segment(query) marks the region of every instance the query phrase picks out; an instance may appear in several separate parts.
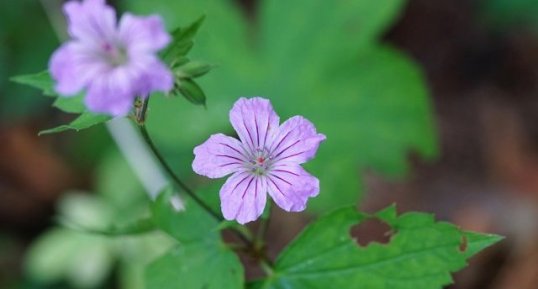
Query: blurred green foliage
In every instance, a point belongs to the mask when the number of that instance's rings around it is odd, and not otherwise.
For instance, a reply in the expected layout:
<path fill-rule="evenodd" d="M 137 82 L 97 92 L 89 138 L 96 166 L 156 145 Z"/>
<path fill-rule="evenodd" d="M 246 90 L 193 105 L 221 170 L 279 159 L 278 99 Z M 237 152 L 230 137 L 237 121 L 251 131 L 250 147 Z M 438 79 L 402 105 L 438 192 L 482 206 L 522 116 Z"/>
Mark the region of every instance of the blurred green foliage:
<path fill-rule="evenodd" d="M 320 196 L 310 201 L 309 208 L 319 211 L 337 206 L 356 202 L 361 191 L 360 174 L 368 168 L 391 176 L 402 176 L 407 172 L 407 156 L 412 150 L 427 158 L 435 157 L 437 151 L 436 140 L 426 86 L 419 68 L 404 55 L 379 41 L 380 36 L 396 19 L 405 1 L 344 0 L 336 1 L 317 0 L 308 2 L 273 0 L 259 1 L 255 20 L 250 22 L 234 1 L 208 0 L 193 1 L 145 0 L 125 0 L 125 8 L 142 14 L 157 13 L 163 15 L 170 28 L 189 23 L 201 15 L 206 15 L 206 20 L 195 40 L 195 47 L 190 55 L 219 67 L 199 81 L 209 97 L 207 110 L 190 106 L 180 99 L 153 98 L 147 127 L 172 158 L 182 163 L 178 167 L 189 168 L 192 160 L 192 148 L 207 139 L 210 134 L 221 131 L 232 133 L 226 114 L 239 96 L 261 96 L 271 99 L 282 120 L 300 113 L 315 123 L 319 131 L 327 135 L 327 140 L 321 147 L 317 157 L 307 165 L 311 172 L 320 178 L 322 189 Z"/>
<path fill-rule="evenodd" d="M 145 273 L 146 289 L 158 289 L 167 288 L 171 289 L 192 288 L 217 289 L 225 288 L 230 289 L 242 289 L 244 284 L 244 272 L 243 267 L 237 255 L 221 239 L 219 227 L 219 222 L 190 199 L 186 199 L 185 210 L 180 212 L 175 211 L 171 205 L 172 192 L 168 189 L 161 194 L 152 206 L 153 218 L 158 227 L 177 240 L 179 244 L 157 259 L 148 266 Z M 209 279 L 207 273 L 212 274 Z"/>
<path fill-rule="evenodd" d="M 73 288 L 101 288 L 112 276 L 113 269 L 117 267 L 117 276 L 113 282 L 121 288 L 143 289 L 143 273 L 146 265 L 165 252 L 174 244 L 172 239 L 159 232 L 153 232 L 135 236 L 127 236 L 114 238 L 65 228 L 52 228 L 39 237 L 29 250 L 26 262 L 26 271 L 30 279 L 42 284 L 57 284 L 63 280 Z M 131 223 L 135 220 L 150 215 L 147 205 L 147 196 L 124 160 L 116 151 L 112 151 L 103 160 L 97 172 L 97 195 L 77 192 L 68 193 L 58 202 L 57 214 L 62 218 L 82 228 L 106 228 L 113 224 L 120 226 Z"/>
<path fill-rule="evenodd" d="M 19 0 L 3 2 L 0 12 L 0 121 L 13 121 L 29 114 L 38 112 L 48 105 L 48 100 L 38 97 L 41 92 L 10 82 L 9 77 L 30 72 L 40 71 L 47 67 L 48 58 L 54 49 L 58 45 L 58 41 L 43 10 L 39 1 L 35 0 Z"/>
<path fill-rule="evenodd" d="M 497 29 L 520 28 L 530 29 L 538 33 L 538 1 L 534 0 L 485 0 L 481 2 L 481 9 L 487 23 Z"/>

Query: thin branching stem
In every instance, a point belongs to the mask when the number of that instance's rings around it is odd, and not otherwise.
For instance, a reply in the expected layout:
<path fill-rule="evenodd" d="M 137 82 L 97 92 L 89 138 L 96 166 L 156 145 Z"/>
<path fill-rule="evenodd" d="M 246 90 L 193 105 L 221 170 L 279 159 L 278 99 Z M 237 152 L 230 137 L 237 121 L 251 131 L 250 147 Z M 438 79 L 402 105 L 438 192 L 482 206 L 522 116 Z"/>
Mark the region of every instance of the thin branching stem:
<path fill-rule="evenodd" d="M 158 161 L 169 176 L 179 188 L 183 190 L 188 195 L 201 207 L 217 220 L 220 222 L 224 221 L 223 217 L 206 204 L 203 200 L 198 197 L 193 190 L 180 179 L 173 171 L 157 148 L 149 134 L 145 125 L 146 111 L 148 107 L 149 97 L 140 100 L 143 102 L 137 107 L 141 110 L 136 112 L 136 120 L 142 136 L 145 141 L 146 142 Z M 233 228 L 233 232 L 250 248 L 255 248 L 255 243 L 245 234 L 239 230 Z"/>

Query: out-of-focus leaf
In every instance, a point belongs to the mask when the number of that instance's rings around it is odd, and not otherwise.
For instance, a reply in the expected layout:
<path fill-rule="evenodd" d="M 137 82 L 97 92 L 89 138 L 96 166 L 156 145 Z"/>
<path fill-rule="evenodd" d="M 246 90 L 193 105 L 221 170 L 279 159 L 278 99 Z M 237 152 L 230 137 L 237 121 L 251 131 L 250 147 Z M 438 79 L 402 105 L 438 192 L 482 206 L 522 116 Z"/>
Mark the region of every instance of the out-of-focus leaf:
<path fill-rule="evenodd" d="M 239 289 L 243 288 L 244 279 L 242 266 L 238 258 L 233 252 L 222 245 L 221 247 L 202 242 L 198 243 L 191 243 L 184 246 L 180 246 L 172 250 L 168 253 L 151 264 L 146 271 L 146 289 L 181 289 L 185 288 L 202 289 Z"/>
<path fill-rule="evenodd" d="M 117 247 L 121 254 L 120 267 L 119 269 L 120 273 L 120 288 L 129 289 L 146 289 L 144 285 L 144 272 L 146 267 L 157 258 L 161 256 L 175 246 L 177 242 L 162 232 L 155 232 L 155 233 L 138 236 L 134 238 L 122 238 Z"/>
<path fill-rule="evenodd" d="M 106 226 L 99 227 L 95 226 L 89 226 L 76 223 L 68 219 L 64 218 L 59 218 L 60 224 L 69 229 L 83 233 L 90 234 L 108 236 L 120 236 L 135 235 L 144 234 L 155 230 L 155 225 L 152 219 L 148 218 L 140 219 L 136 221 L 126 224 L 118 225 L 110 224 Z"/>
<path fill-rule="evenodd" d="M 208 64 L 194 61 L 190 62 L 188 62 L 180 66 L 174 71 L 176 75 L 180 78 L 195 78 L 200 77 L 208 73 L 213 67 L 213 66 Z"/>
<path fill-rule="evenodd" d="M 206 105 L 206 97 L 201 87 L 194 81 L 190 79 L 180 79 L 176 85 L 180 93 L 190 102 L 197 105 Z"/>
<path fill-rule="evenodd" d="M 76 232 L 63 229 L 56 229 L 48 232 L 32 245 L 26 259 L 26 266 L 28 274 L 37 281 L 48 283 L 57 282 L 65 278 L 78 288 L 93 288 L 102 283 L 109 273 L 112 265 L 114 256 L 112 255 L 110 243 L 105 239 L 101 237 L 89 236 Z"/>
<path fill-rule="evenodd" d="M 103 123 L 111 119 L 110 116 L 91 113 L 89 112 L 85 112 L 80 115 L 74 120 L 70 123 L 66 125 L 62 125 L 57 127 L 45 130 L 39 132 L 39 135 L 43 135 L 47 134 L 58 133 L 70 130 L 78 131 L 89 128 L 95 125 Z"/>
<path fill-rule="evenodd" d="M 216 289 L 225 288 L 236 289 L 243 288 L 244 280 L 243 268 L 237 256 L 221 240 L 218 228 L 218 222 L 193 202 L 187 202 L 184 211 L 178 212 L 171 207 L 170 200 L 172 193 L 170 189 L 162 192 L 152 207 L 153 214 L 155 223 L 163 230 L 178 240 L 180 245 L 155 261 L 146 269 L 146 289 L 153 289 L 178 289 L 183 288 Z M 212 278 L 208 278 L 208 271 Z"/>
<path fill-rule="evenodd" d="M 42 91 L 44 95 L 56 97 L 57 95 L 54 89 L 54 82 L 49 72 L 44 70 L 43 72 L 32 74 L 16 76 L 11 78 L 11 80 L 17 83 L 27 85 L 34 88 L 38 89 Z"/>
<path fill-rule="evenodd" d="M 83 99 L 84 99 L 84 95 L 80 94 L 81 95 L 70 97 L 59 97 L 54 101 L 53 106 L 65 112 L 70 113 L 78 113 L 80 114 L 85 112 L 86 108 Z"/>
<path fill-rule="evenodd" d="M 346 0 L 331 2 L 320 0 L 309 1 L 307 5 L 283 0 L 265 0 L 260 2 L 258 27 L 250 25 L 231 1 L 207 0 L 193 1 L 181 0 L 171 2 L 164 0 L 151 1 L 127 0 L 130 9 L 144 13 L 159 12 L 173 25 L 179 25 L 178 21 L 189 21 L 193 15 L 207 14 L 207 19 L 196 38 L 196 46 L 190 55 L 218 65 L 219 69 L 199 80 L 209 98 L 207 111 L 197 110 L 184 105 L 178 100 L 174 102 L 157 100 L 152 102 L 152 108 L 160 112 L 149 117 L 147 125 L 162 145 L 189 157 L 182 159 L 182 166 L 188 166 L 192 160 L 192 147 L 206 140 L 209 135 L 218 131 L 231 132 L 231 127 L 228 123 L 228 111 L 240 96 L 261 96 L 271 99 L 282 120 L 297 114 L 303 115 L 312 121 L 327 138 L 316 157 L 306 167 L 321 180 L 321 193 L 310 206 L 317 211 L 356 201 L 360 193 L 360 175 L 366 168 L 392 176 L 403 176 L 408 168 L 407 155 L 412 151 L 426 158 L 435 157 L 437 148 L 427 91 L 419 68 L 403 54 L 379 44 L 379 37 L 398 15 L 405 1 Z M 172 134 L 166 123 L 183 123 L 181 133 Z"/>
<path fill-rule="evenodd" d="M 16 121 L 21 118 L 26 118 L 43 112 L 49 104 L 49 100 L 43 98 L 39 92 L 27 86 L 20 85 L 9 80 L 13 76 L 25 74 L 31 71 L 39 71 L 46 67 L 51 53 L 58 43 L 41 2 L 32 0 L 9 1 L 9 9 L 0 9 L 0 64 L 0 100 L 0 121 L 5 122 Z M 21 23 L 21 19 L 29 19 Z"/>
<path fill-rule="evenodd" d="M 211 216 L 201 208 L 193 201 L 189 199 L 183 200 L 186 201 L 185 210 L 178 211 L 171 205 L 171 199 L 174 193 L 172 189 L 168 188 L 159 194 L 158 198 L 151 206 L 154 222 L 158 227 L 182 243 L 188 243 L 207 239 L 217 243 L 220 239 L 218 228 L 218 222 Z"/>
<path fill-rule="evenodd" d="M 104 226 L 110 223 L 113 219 L 114 208 L 102 199 L 94 196 L 88 193 L 76 192 L 68 192 L 64 197 L 59 200 L 57 207 L 58 215 L 67 220 L 83 226 L 96 227 Z"/>
<path fill-rule="evenodd" d="M 119 212 L 121 214 L 115 214 L 115 219 L 120 219 L 128 221 L 133 219 L 132 211 L 138 211 L 133 208 L 141 206 L 147 207 L 147 195 L 139 180 L 125 159 L 115 147 L 107 153 L 100 161 L 99 165 L 96 172 L 96 178 L 97 182 L 96 187 L 97 192 L 113 207 L 115 212 Z"/>
<path fill-rule="evenodd" d="M 493 235 L 483 235 L 472 233 L 476 238 L 469 239 L 467 249 L 473 251 L 462 251 L 461 246 L 463 239 L 470 232 L 463 232 L 452 224 L 435 221 L 432 215 L 421 213 L 407 213 L 397 217 L 395 207 L 390 207 L 377 214 L 377 218 L 391 226 L 395 233 L 388 244 L 372 243 L 365 247 L 359 245 L 349 235 L 350 227 L 366 220 L 371 216 L 359 213 L 353 208 L 340 209 L 324 217 L 307 227 L 278 257 L 275 266 L 275 273 L 263 283 L 259 281 L 250 288 L 291 288 L 298 289 L 337 288 L 348 289 L 363 288 L 376 289 L 386 288 L 403 289 L 411 288 L 438 289 L 452 282 L 451 273 L 461 269 L 466 265 L 466 260 L 478 251 L 499 241 L 501 237 Z"/>
<path fill-rule="evenodd" d="M 534 30 L 534 32 L 538 32 L 538 2 L 534 0 L 486 0 L 480 2 L 481 13 L 488 23 L 494 27 L 494 28 L 501 29 L 516 27 L 525 27 L 525 26 Z"/>
<path fill-rule="evenodd" d="M 57 98 L 53 104 L 56 107 L 65 112 L 72 113 L 79 113 L 80 115 L 73 121 L 69 124 L 41 131 L 39 135 L 49 134 L 63 132 L 69 130 L 79 131 L 107 121 L 111 119 L 110 116 L 95 114 L 87 111 L 83 103 L 83 95 L 71 97 L 60 97 L 54 90 L 54 83 L 48 71 L 37 73 L 37 74 L 18 76 L 11 79 L 18 83 L 27 85 L 41 90 L 45 95 L 52 96 Z"/>
<path fill-rule="evenodd" d="M 168 63 L 173 64 L 180 60 L 192 49 L 194 43 L 193 39 L 199 29 L 204 21 L 205 17 L 206 16 L 202 16 L 189 25 L 185 27 L 180 27 L 175 29 L 172 33 L 172 43 L 166 49 L 163 53 L 163 57 Z"/>

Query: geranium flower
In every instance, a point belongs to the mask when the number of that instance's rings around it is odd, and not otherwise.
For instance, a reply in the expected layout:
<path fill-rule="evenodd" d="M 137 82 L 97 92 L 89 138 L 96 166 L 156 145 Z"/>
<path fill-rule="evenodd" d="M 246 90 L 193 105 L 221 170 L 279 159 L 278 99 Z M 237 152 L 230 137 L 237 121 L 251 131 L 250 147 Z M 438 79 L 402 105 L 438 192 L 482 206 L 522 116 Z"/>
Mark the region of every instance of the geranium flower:
<path fill-rule="evenodd" d="M 220 190 L 221 207 L 225 220 L 235 220 L 242 224 L 255 220 L 262 214 L 266 204 L 267 192 L 278 206 L 287 211 L 301 211 L 305 209 L 308 198 L 316 196 L 319 192 L 319 180 L 304 170 L 301 165 L 314 157 L 320 143 L 325 140 L 325 135 L 317 133 L 313 124 L 301 116 L 294 116 L 279 126 L 279 116 L 275 113 L 269 100 L 257 97 L 249 99 L 240 98 L 230 112 L 230 120 L 241 141 L 221 134 L 214 134 L 205 142 L 194 149 L 195 158 L 192 166 L 196 173 L 212 178 L 218 178 L 232 174 Z"/>
<path fill-rule="evenodd" d="M 65 96 L 72 96 L 86 89 L 85 104 L 90 111 L 118 116 L 125 115 L 129 112 L 137 96 L 145 97 L 153 91 L 168 92 L 173 86 L 173 77 L 171 72 L 159 59 L 155 53 L 167 46 L 171 39 L 164 27 L 163 22 L 159 16 L 138 17 L 128 13 L 124 14 L 118 25 L 114 9 L 106 5 L 105 0 L 86 0 L 82 1 L 69 1 L 64 6 L 64 11 L 68 19 L 68 31 L 71 39 L 56 50 L 51 59 L 49 65 L 50 72 L 56 81 L 56 91 Z"/>

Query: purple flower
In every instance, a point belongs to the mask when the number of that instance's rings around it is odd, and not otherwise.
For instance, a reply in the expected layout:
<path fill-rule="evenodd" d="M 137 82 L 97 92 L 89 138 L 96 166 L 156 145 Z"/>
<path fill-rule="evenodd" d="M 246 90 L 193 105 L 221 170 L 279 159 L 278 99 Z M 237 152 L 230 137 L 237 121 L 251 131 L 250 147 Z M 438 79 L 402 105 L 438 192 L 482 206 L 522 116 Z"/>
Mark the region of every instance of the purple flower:
<path fill-rule="evenodd" d="M 255 220 L 262 214 L 266 204 L 266 194 L 268 193 L 279 207 L 287 211 L 301 211 L 305 209 L 308 198 L 316 196 L 319 192 L 319 180 L 304 170 L 300 165 L 314 157 L 320 143 L 325 140 L 325 135 L 317 133 L 313 124 L 301 116 L 294 116 L 279 126 L 279 117 L 274 111 L 269 100 L 257 97 L 249 99 L 240 98 L 230 112 L 230 120 L 241 141 L 221 134 L 214 134 L 204 143 L 194 149 L 195 158 L 192 166 L 196 173 L 212 178 L 218 178 L 232 174 L 220 190 L 221 205 L 222 213 L 227 220 L 236 220 L 242 224 Z"/>
<path fill-rule="evenodd" d="M 56 82 L 56 89 L 58 93 L 67 96 L 74 95 L 86 89 L 85 103 L 90 111 L 118 116 L 126 115 L 130 110 L 136 97 L 140 96 L 145 97 L 153 91 L 168 92 L 173 86 L 173 77 L 171 72 L 159 59 L 155 53 L 167 46 L 171 39 L 164 27 L 162 19 L 158 16 L 138 17 L 128 13 L 124 14 L 118 25 L 114 9 L 106 5 L 105 0 L 85 0 L 81 2 L 71 0 L 64 5 L 64 11 L 68 19 L 68 31 L 71 39 L 54 52 L 49 64 L 50 71 Z"/>

